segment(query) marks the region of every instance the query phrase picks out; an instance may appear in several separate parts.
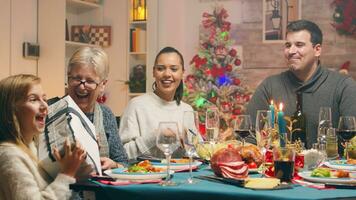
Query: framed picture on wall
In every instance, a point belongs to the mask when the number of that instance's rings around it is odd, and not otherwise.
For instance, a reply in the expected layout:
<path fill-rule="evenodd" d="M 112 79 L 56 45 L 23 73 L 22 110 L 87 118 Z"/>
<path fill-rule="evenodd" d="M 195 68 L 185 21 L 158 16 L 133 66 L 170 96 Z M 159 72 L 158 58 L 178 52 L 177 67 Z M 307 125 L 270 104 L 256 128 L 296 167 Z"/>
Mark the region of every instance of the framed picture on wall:
<path fill-rule="evenodd" d="M 273 43 L 284 42 L 285 38 L 286 28 L 289 22 L 296 20 L 301 19 L 301 0 L 263 0 L 263 42 L 268 43 Z"/>

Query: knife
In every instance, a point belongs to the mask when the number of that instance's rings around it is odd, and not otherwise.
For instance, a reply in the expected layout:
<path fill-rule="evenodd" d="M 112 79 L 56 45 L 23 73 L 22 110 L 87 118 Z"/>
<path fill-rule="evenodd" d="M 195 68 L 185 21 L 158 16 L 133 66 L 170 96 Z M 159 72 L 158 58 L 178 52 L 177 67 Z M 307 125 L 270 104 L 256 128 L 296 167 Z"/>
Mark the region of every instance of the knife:
<path fill-rule="evenodd" d="M 356 184 L 348 184 L 332 183 L 325 183 L 325 186 L 328 187 L 333 187 L 339 189 L 356 189 Z"/>
<path fill-rule="evenodd" d="M 196 176 L 195 178 L 203 180 L 206 180 L 215 182 L 224 183 L 240 187 L 244 187 L 245 189 L 245 185 L 246 181 L 243 179 L 238 179 L 226 178 L 218 177 L 210 175 L 211 176 L 205 175 L 199 175 L 201 176 Z M 269 189 L 261 188 L 248 188 L 246 189 L 259 190 L 274 190 L 289 189 L 293 188 L 293 185 L 288 183 L 281 183 L 281 184 L 273 188 L 267 188 Z"/>

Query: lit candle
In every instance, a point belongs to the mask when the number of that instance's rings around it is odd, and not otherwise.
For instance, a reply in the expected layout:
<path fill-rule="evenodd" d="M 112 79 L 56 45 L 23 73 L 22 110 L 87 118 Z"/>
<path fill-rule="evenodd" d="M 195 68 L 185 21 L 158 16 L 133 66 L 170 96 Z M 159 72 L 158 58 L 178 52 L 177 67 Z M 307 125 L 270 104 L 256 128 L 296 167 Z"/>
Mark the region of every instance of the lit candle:
<path fill-rule="evenodd" d="M 271 104 L 270 104 L 269 108 L 271 112 L 271 127 L 274 128 L 275 118 L 275 110 L 273 100 L 271 100 Z"/>
<path fill-rule="evenodd" d="M 279 105 L 278 120 L 278 122 L 280 138 L 280 146 L 283 147 L 285 146 L 285 140 L 284 136 L 285 138 L 286 128 L 286 124 L 284 118 L 283 105 L 281 102 Z"/>

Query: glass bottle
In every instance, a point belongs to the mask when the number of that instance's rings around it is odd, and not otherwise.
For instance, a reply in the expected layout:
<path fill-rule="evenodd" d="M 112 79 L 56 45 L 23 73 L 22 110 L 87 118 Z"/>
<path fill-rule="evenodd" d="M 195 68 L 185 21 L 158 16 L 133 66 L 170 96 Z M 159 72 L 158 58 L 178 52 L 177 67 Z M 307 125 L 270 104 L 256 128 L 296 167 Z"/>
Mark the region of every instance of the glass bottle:
<path fill-rule="evenodd" d="M 301 92 L 297 92 L 296 94 L 297 98 L 296 105 L 296 110 L 292 117 L 292 123 L 293 121 L 292 130 L 292 142 L 294 142 L 299 139 L 299 140 L 307 146 L 306 133 L 306 118 L 302 111 L 302 94 Z"/>

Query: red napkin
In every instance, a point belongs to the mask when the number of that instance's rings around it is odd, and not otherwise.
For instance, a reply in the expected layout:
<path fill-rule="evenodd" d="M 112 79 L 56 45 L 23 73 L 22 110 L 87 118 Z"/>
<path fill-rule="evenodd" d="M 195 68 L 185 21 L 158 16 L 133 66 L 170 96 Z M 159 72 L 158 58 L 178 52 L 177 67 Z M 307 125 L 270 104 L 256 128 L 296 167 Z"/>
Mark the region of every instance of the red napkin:
<path fill-rule="evenodd" d="M 327 186 L 324 185 L 326 184 L 319 183 L 315 183 L 306 181 L 299 179 L 294 179 L 293 178 L 292 183 L 301 185 L 302 186 L 303 186 L 316 189 L 321 190 L 325 190 L 336 189 L 335 187 Z"/>
<path fill-rule="evenodd" d="M 175 172 L 189 172 L 189 167 L 185 167 L 187 168 L 177 169 L 173 171 Z M 196 171 L 198 168 L 197 166 L 192 166 L 192 171 Z"/>

